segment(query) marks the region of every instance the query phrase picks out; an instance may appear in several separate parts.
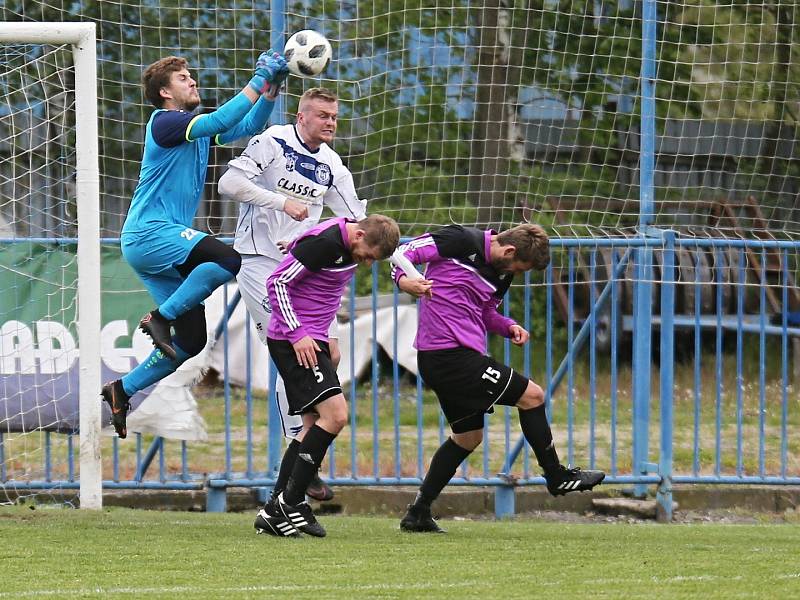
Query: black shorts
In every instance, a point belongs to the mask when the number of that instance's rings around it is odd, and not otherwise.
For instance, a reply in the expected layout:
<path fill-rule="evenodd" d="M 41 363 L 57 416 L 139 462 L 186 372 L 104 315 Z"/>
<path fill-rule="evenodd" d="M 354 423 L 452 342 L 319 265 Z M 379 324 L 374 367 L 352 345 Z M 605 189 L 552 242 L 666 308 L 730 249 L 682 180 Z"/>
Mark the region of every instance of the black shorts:
<path fill-rule="evenodd" d="M 316 352 L 317 364 L 316 368 L 308 369 L 298 363 L 294 348 L 289 341 L 268 338 L 267 341 L 270 355 L 284 381 L 290 415 L 298 415 L 310 412 L 315 405 L 342 392 L 337 373 L 332 363 L 328 343 L 320 340 L 315 340 L 322 351 Z"/>
<path fill-rule="evenodd" d="M 420 374 L 427 385 L 436 393 L 443 411 L 453 431 L 459 433 L 483 428 L 483 413 L 492 412 L 494 404 L 515 406 L 528 386 L 529 380 L 512 369 L 490 357 L 468 348 L 460 347 L 455 349 L 418 351 L 418 365 Z"/>

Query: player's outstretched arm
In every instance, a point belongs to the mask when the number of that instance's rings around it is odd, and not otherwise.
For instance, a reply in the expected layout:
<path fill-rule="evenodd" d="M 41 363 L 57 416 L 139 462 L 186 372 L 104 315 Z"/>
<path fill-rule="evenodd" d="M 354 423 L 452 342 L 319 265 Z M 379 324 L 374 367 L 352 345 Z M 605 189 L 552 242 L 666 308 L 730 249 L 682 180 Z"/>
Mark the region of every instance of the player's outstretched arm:
<path fill-rule="evenodd" d="M 233 98 L 211 113 L 199 115 L 191 122 L 186 135 L 189 141 L 203 137 L 211 137 L 231 131 L 244 120 L 252 110 L 253 114 L 247 119 L 247 129 L 243 126 L 240 130 L 233 132 L 237 138 L 231 138 L 227 135 L 217 141 L 222 143 L 247 135 L 253 135 L 263 130 L 274 106 L 274 101 L 266 99 L 263 95 L 274 81 L 282 82 L 288 72 L 285 59 L 278 53 L 268 52 L 259 56 L 254 74 L 249 83 Z"/>
<path fill-rule="evenodd" d="M 424 278 L 415 267 L 414 264 L 420 264 L 434 260 L 438 257 L 438 253 L 431 237 L 427 234 L 406 244 L 400 245 L 390 258 L 392 276 L 399 289 L 417 298 L 424 296 L 430 298 L 433 293 L 432 289 L 433 281 Z"/>
<path fill-rule="evenodd" d="M 265 189 L 254 182 L 248 174 L 236 166 L 232 165 L 220 179 L 218 183 L 218 190 L 220 194 L 231 198 L 236 201 L 274 210 L 286 212 L 291 218 L 301 221 L 308 217 L 308 207 L 301 202 L 293 200 L 275 192 Z"/>
<path fill-rule="evenodd" d="M 323 203 L 331 209 L 335 216 L 351 218 L 360 221 L 366 217 L 366 202 L 358 199 L 354 184 L 352 175 L 347 168 L 340 164 L 334 166 L 333 183 L 323 197 Z"/>

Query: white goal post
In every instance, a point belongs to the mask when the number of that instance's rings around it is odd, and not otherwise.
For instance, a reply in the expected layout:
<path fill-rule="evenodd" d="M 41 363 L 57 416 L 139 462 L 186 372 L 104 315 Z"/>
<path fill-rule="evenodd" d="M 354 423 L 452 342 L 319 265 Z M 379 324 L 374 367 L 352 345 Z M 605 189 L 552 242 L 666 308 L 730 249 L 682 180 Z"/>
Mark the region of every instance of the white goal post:
<path fill-rule="evenodd" d="M 1 22 L 0 27 L 0 44 L 71 44 L 75 71 L 76 179 L 78 235 L 78 335 L 80 354 L 79 372 L 80 442 L 80 507 L 86 509 L 100 509 L 102 505 L 102 478 L 100 437 L 101 423 L 101 408 L 99 397 L 101 382 L 100 336 L 101 330 L 99 176 L 97 105 L 96 27 L 94 23 L 63 23 Z"/>

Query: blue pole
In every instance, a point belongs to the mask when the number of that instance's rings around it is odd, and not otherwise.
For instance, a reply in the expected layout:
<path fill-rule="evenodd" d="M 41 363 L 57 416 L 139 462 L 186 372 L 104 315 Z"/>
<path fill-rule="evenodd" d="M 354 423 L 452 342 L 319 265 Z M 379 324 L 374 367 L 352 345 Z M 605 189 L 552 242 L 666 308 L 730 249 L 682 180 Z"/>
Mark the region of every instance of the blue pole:
<path fill-rule="evenodd" d="M 567 312 L 568 316 L 567 323 L 567 338 L 568 350 L 566 358 L 567 364 L 567 459 L 569 464 L 574 464 L 574 358 L 577 354 L 577 346 L 574 342 L 574 284 L 575 280 L 574 265 L 574 251 L 571 247 L 568 251 L 568 293 Z M 588 320 L 590 328 L 592 321 Z"/>
<path fill-rule="evenodd" d="M 737 463 L 736 474 L 740 476 L 744 475 L 743 440 L 744 400 L 743 395 L 744 380 L 743 369 L 743 358 L 744 341 L 742 327 L 744 308 L 744 296 L 747 276 L 746 267 L 745 252 L 741 251 L 739 255 L 739 278 L 737 286 L 737 318 L 736 341 L 736 426 L 737 438 L 736 451 Z"/>
<path fill-rule="evenodd" d="M 393 358 L 392 369 L 393 391 L 394 427 L 395 461 L 395 473 L 398 478 L 402 476 L 401 469 L 400 424 L 400 390 L 398 352 L 398 307 L 399 291 L 397 287 L 393 285 L 393 335 L 392 346 Z"/>
<path fill-rule="evenodd" d="M 788 440 L 787 435 L 788 407 L 788 341 L 787 336 L 788 314 L 788 283 L 789 279 L 788 262 L 789 260 L 788 251 L 782 252 L 782 269 L 781 274 L 782 296 L 782 305 L 784 308 L 782 316 L 781 357 L 781 361 L 782 365 L 781 370 L 782 391 L 781 398 L 781 427 L 780 474 L 784 479 L 787 475 Z"/>
<path fill-rule="evenodd" d="M 634 317 L 633 396 L 633 474 L 647 474 L 649 409 L 651 377 L 652 259 L 652 247 L 646 246 L 637 251 L 638 270 L 634 293 Z M 655 111 L 656 37 L 657 13 L 655 0 L 643 0 L 641 88 L 641 107 L 640 198 L 639 232 L 645 237 L 654 220 Z M 635 484 L 634 495 L 641 497 L 646 494 L 646 484 Z"/>
<path fill-rule="evenodd" d="M 674 359 L 674 334 L 675 288 L 674 284 L 675 246 L 675 232 L 667 231 L 664 235 L 665 247 L 663 255 L 663 264 L 661 290 L 660 398 L 661 412 L 661 440 L 659 470 L 661 481 L 657 490 L 657 520 L 668 522 L 672 520 L 673 421 Z"/>
<path fill-rule="evenodd" d="M 656 0 L 643 0 L 642 5 L 643 16 L 642 31 L 641 100 L 640 183 L 640 230 L 643 231 L 652 224 L 655 216 L 654 199 L 655 130 L 655 87 L 656 65 L 656 35 L 657 15 Z"/>
<path fill-rule="evenodd" d="M 231 430 L 232 426 L 231 417 L 231 396 L 229 362 L 229 350 L 228 319 L 226 318 L 223 323 L 223 360 L 224 382 L 224 420 L 225 442 L 225 475 L 229 478 L 232 468 L 232 453 L 231 444 L 232 434 Z M 228 304 L 228 288 L 227 284 L 223 286 L 223 302 L 226 307 Z"/>
<path fill-rule="evenodd" d="M 760 328 L 759 337 L 759 441 L 758 445 L 759 449 L 759 474 L 764 477 L 765 473 L 765 466 L 766 388 L 766 362 L 767 358 L 766 347 L 766 335 L 765 331 L 766 323 L 766 290 L 767 282 L 766 278 L 767 260 L 766 251 L 762 249 L 761 256 L 761 279 L 760 284 L 759 307 Z"/>
<path fill-rule="evenodd" d="M 379 416 L 379 396 L 378 392 L 379 378 L 377 328 L 378 264 L 374 262 L 371 269 L 372 283 L 372 326 L 371 330 L 372 334 L 372 351 L 371 355 L 372 361 L 371 370 L 372 422 L 373 432 L 372 436 L 373 446 L 373 472 L 375 477 L 379 477 L 380 473 L 380 468 L 379 459 L 380 455 Z"/>
<path fill-rule="evenodd" d="M 250 317 L 249 312 L 246 311 L 245 320 L 246 371 L 246 384 L 245 388 L 246 392 L 245 396 L 246 404 L 246 438 L 247 442 L 246 455 L 246 472 L 248 477 L 253 477 L 253 408 L 252 385 L 252 367 L 251 344 Z"/>
<path fill-rule="evenodd" d="M 355 272 L 350 282 L 349 305 L 349 317 L 350 365 L 350 394 L 349 398 L 350 436 L 350 454 L 351 476 L 356 479 L 358 473 L 357 464 L 357 433 L 356 428 L 357 422 L 356 418 L 357 410 L 357 383 L 355 369 L 355 328 L 356 310 L 355 306 L 356 298 L 355 292 L 356 284 L 356 275 Z"/>
<path fill-rule="evenodd" d="M 610 411 L 611 442 L 610 451 L 610 474 L 615 477 L 617 473 L 617 419 L 618 397 L 618 327 L 619 317 L 618 310 L 619 306 L 617 280 L 617 267 L 618 261 L 616 248 L 611 249 L 611 269 L 612 275 L 609 282 L 609 286 L 611 290 L 611 368 Z"/>
<path fill-rule="evenodd" d="M 652 342 L 651 338 L 652 306 L 651 300 L 652 280 L 652 248 L 641 248 L 635 251 L 638 256 L 634 297 L 633 364 L 633 404 L 632 408 L 633 428 L 633 466 L 632 471 L 634 475 L 638 474 L 643 475 L 648 472 L 647 462 L 649 451 L 649 407 L 651 392 L 651 356 Z M 633 491 L 635 497 L 645 497 L 648 486 L 642 484 L 636 484 Z"/>
<path fill-rule="evenodd" d="M 282 456 L 282 443 L 283 433 L 281 423 L 281 417 L 276 394 L 277 379 L 278 373 L 274 362 L 270 356 L 268 368 L 268 466 L 267 472 L 269 477 L 273 477 L 277 474 Z"/>

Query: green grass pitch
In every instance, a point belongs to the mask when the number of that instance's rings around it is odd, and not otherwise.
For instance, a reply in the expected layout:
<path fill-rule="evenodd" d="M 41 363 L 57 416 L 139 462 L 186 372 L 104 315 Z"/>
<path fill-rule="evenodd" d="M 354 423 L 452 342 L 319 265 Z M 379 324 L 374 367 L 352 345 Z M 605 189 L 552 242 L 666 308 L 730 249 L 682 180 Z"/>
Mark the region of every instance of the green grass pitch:
<path fill-rule="evenodd" d="M 305 598 L 319 600 L 366 598 L 540 599 L 587 598 L 788 598 L 800 595 L 800 524 L 723 525 L 719 524 L 670 525 L 614 523 L 564 524 L 519 518 L 505 521 L 443 520 L 448 535 L 418 535 L 399 532 L 397 518 L 325 516 L 321 519 L 330 534 L 327 538 L 278 539 L 253 533 L 253 514 L 206 514 L 113 509 L 97 512 L 44 508 L 0 507 L 0 598 Z"/>

